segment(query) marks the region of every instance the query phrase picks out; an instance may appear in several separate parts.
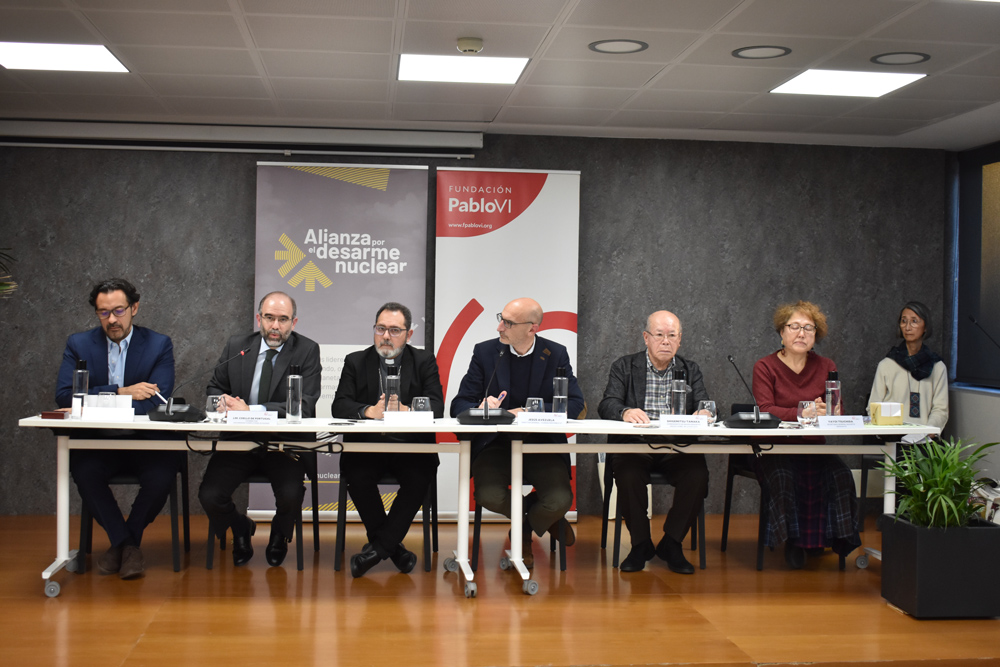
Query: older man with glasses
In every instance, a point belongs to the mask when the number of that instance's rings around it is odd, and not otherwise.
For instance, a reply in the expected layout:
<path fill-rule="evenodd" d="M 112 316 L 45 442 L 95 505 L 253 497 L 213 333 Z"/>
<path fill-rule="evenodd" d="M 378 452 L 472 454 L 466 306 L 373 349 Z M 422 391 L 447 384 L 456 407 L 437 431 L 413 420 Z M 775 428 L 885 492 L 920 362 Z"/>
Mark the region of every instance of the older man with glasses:
<path fill-rule="evenodd" d="M 615 454 L 613 461 L 614 478 L 622 499 L 623 517 L 631 537 L 632 550 L 619 567 L 622 572 L 642 571 L 647 561 L 657 556 L 665 560 L 669 569 L 679 574 L 694 574 L 694 567 L 685 559 L 681 542 L 698 514 L 708 489 L 708 471 L 704 456 L 699 454 Z M 709 398 L 699 366 L 677 354 L 682 338 L 682 326 L 677 316 L 668 311 L 657 311 L 648 316 L 642 335 L 646 349 L 620 358 L 612 364 L 606 389 L 598 410 L 600 418 L 642 424 L 668 412 L 668 390 L 672 380 L 684 377 L 691 388 L 686 397 L 686 414 L 694 414 L 698 402 Z M 664 523 L 664 536 L 655 547 L 652 542 L 648 512 L 647 489 L 652 469 L 664 474 L 675 489 L 673 503 Z M 639 441 L 656 442 L 655 437 L 608 436 L 609 444 Z"/>
<path fill-rule="evenodd" d="M 383 560 L 390 559 L 400 572 L 409 573 L 418 561 L 416 555 L 404 547 L 403 540 L 434 479 L 439 462 L 437 454 L 384 452 L 380 453 L 345 452 L 341 456 L 341 483 L 347 482 L 350 494 L 366 528 L 368 545 L 350 559 L 352 577 L 360 577 Z M 387 397 L 388 376 L 399 377 L 399 394 L 388 398 L 394 408 L 406 412 L 414 397 L 428 397 L 435 418 L 443 417 L 444 401 L 437 363 L 432 352 L 408 345 L 413 334 L 411 311 L 404 305 L 390 301 L 377 310 L 373 345 L 347 355 L 332 406 L 332 415 L 337 418 L 383 420 Z M 368 441 L 435 442 L 435 434 L 346 434 L 345 441 Z M 390 474 L 399 482 L 399 489 L 388 512 L 384 508 L 377 484 L 386 474 Z"/>
<path fill-rule="evenodd" d="M 319 346 L 316 342 L 294 331 L 297 321 L 297 307 L 293 298 L 282 292 L 271 292 L 261 299 L 256 317 L 260 331 L 231 337 L 224 349 L 207 389 L 209 395 L 221 395 L 219 410 L 235 410 L 277 411 L 280 417 L 285 417 L 287 398 L 287 377 L 296 365 L 303 380 L 302 417 L 315 417 L 315 405 L 321 393 L 321 366 Z M 265 554 L 268 565 L 277 566 L 283 562 L 293 533 L 295 517 L 302 509 L 304 465 L 296 457 L 277 451 L 255 451 L 251 452 L 215 452 L 209 462 L 199 492 L 199 498 L 217 533 L 231 529 L 233 536 L 232 558 L 235 566 L 247 565 L 254 553 L 251 540 L 256 528 L 255 522 L 236 509 L 231 496 L 249 476 L 258 472 L 268 477 L 275 495 L 276 513 L 271 523 L 270 538 Z"/>
<path fill-rule="evenodd" d="M 509 302 L 497 316 L 499 338 L 476 344 L 468 370 L 452 403 L 451 412 L 454 417 L 469 408 L 482 407 L 485 401 L 490 408 L 504 408 L 515 413 L 521 411 L 529 397 L 540 397 L 551 410 L 553 398 L 553 378 L 561 374 L 568 378 L 568 417 L 578 419 L 585 411 L 585 402 L 572 371 L 568 352 L 564 346 L 537 335 L 544 315 L 541 306 L 533 299 L 523 298 Z M 565 522 L 566 547 L 575 543 L 575 533 L 564 517 L 573 502 L 569 456 L 556 454 L 532 454 L 524 457 L 523 474 L 525 483 L 534 485 L 534 492 L 525 498 L 524 534 L 510 539 L 522 539 L 524 566 L 533 567 L 532 530 L 540 536 Z M 476 502 L 491 511 L 510 517 L 511 507 L 510 434 L 479 434 L 472 441 L 472 469 Z M 524 437 L 524 442 L 566 442 L 565 436 L 558 434 Z"/>

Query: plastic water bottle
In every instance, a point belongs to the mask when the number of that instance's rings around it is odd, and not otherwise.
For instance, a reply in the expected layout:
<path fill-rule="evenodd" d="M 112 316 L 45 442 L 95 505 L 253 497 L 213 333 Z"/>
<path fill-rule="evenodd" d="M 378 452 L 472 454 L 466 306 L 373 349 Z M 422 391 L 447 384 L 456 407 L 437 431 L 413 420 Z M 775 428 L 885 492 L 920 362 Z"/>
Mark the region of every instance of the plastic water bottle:
<path fill-rule="evenodd" d="M 77 365 L 73 377 L 71 415 L 71 419 L 81 419 L 85 400 L 89 390 L 89 373 L 86 360 L 77 360 Z"/>
<path fill-rule="evenodd" d="M 674 371 L 669 390 L 669 414 L 674 415 L 685 415 L 687 406 L 687 393 L 689 390 L 686 380 L 686 372 L 682 369 L 678 369 Z"/>
<path fill-rule="evenodd" d="M 303 380 L 299 365 L 291 365 L 287 379 L 286 420 L 289 423 L 301 423 L 302 419 L 302 408 Z"/>
<path fill-rule="evenodd" d="M 829 416 L 836 416 L 841 414 L 842 410 L 841 398 L 842 394 L 841 385 L 837 371 L 829 371 L 828 378 L 825 384 L 825 399 L 827 406 L 827 410 L 826 414 Z"/>
<path fill-rule="evenodd" d="M 387 366 L 387 373 L 389 373 L 386 378 L 385 403 L 384 408 L 385 411 L 399 411 L 400 401 L 399 402 L 400 383 L 400 379 L 398 375 L 398 369 L 393 366 Z"/>
<path fill-rule="evenodd" d="M 566 371 L 564 367 L 558 367 L 557 374 L 553 379 L 553 402 L 552 413 L 568 414 L 568 377 L 566 377 Z"/>

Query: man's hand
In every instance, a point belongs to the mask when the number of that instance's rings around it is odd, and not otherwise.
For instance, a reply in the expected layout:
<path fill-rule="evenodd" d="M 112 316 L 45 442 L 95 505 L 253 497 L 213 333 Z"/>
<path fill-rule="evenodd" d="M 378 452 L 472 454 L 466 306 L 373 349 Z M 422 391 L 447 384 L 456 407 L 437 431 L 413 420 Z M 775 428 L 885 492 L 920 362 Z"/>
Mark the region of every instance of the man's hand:
<path fill-rule="evenodd" d="M 118 395 L 130 395 L 134 401 L 138 401 L 145 400 L 155 395 L 159 390 L 156 384 L 141 382 L 130 386 L 124 387 L 119 387 L 117 391 Z"/>
<path fill-rule="evenodd" d="M 248 411 L 249 407 L 245 401 L 239 397 L 235 397 L 222 393 L 220 403 L 225 405 L 225 410 L 234 411 Z"/>
<path fill-rule="evenodd" d="M 375 405 L 367 407 L 364 413 L 364 416 L 369 419 L 377 419 L 375 420 L 383 419 L 384 411 L 385 394 L 384 393 L 380 395 L 378 402 Z"/>
<path fill-rule="evenodd" d="M 643 409 L 636 408 L 626 409 L 622 416 L 623 421 L 631 423 L 650 423 L 650 419 Z"/>

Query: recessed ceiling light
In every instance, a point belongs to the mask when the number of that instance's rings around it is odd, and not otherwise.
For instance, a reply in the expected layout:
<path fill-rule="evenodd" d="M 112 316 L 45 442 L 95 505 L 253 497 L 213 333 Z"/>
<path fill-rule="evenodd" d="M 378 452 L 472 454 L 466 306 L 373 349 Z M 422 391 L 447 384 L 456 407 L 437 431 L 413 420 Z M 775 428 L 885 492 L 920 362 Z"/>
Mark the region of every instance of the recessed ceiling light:
<path fill-rule="evenodd" d="M 471 56 L 445 56 L 401 54 L 398 77 L 399 81 L 416 81 L 503 84 L 515 84 L 529 60 L 528 58 L 511 58 Z"/>
<path fill-rule="evenodd" d="M 873 56 L 870 61 L 877 64 L 894 66 L 918 64 L 930 60 L 931 56 L 928 54 L 917 52 L 890 52 Z"/>
<path fill-rule="evenodd" d="M 793 52 L 790 48 L 781 46 L 763 45 L 758 46 L 749 46 L 734 50 L 732 54 L 735 58 L 750 59 L 768 59 L 782 57 Z"/>
<path fill-rule="evenodd" d="M 925 74 L 841 71 L 830 70 L 808 70 L 769 92 L 773 93 L 863 97 L 880 97 L 926 76 Z"/>
<path fill-rule="evenodd" d="M 1000 0 L 979 0 L 977 1 L 990 2 L 996 2 L 994 3 L 1000 2 Z"/>
<path fill-rule="evenodd" d="M 606 54 L 625 54 L 641 52 L 649 48 L 649 44 L 638 40 L 624 39 L 613 39 L 596 41 L 588 45 L 589 49 L 596 52 Z"/>
<path fill-rule="evenodd" d="M 105 72 L 129 72 L 103 45 L 52 44 L 9 42 L 0 42 L 0 64 L 7 69 L 33 70 L 80 71 Z"/>

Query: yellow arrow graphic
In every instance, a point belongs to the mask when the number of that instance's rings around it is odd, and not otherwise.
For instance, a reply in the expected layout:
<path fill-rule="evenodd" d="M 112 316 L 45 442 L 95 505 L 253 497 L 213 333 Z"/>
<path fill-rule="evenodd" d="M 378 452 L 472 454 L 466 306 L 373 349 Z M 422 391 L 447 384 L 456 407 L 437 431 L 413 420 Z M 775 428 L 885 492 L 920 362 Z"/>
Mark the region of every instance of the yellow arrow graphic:
<path fill-rule="evenodd" d="M 305 291 L 310 292 L 316 291 L 315 290 L 317 280 L 323 287 L 327 288 L 332 285 L 332 281 L 310 260 L 306 265 L 301 268 L 292 278 L 288 280 L 288 284 L 293 287 L 297 287 L 301 282 L 305 281 Z"/>
<path fill-rule="evenodd" d="M 297 246 L 286 234 L 282 234 L 278 241 L 287 249 L 284 251 L 279 250 L 275 251 L 275 260 L 279 261 L 283 260 L 286 262 L 278 269 L 280 277 L 285 277 L 295 266 L 305 258 L 305 254 Z"/>

